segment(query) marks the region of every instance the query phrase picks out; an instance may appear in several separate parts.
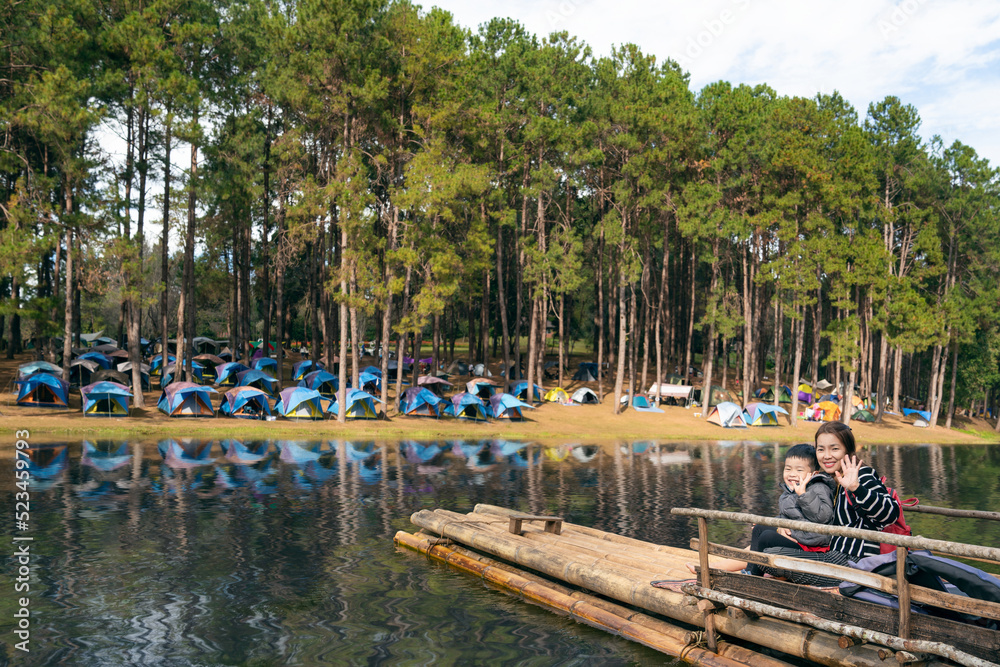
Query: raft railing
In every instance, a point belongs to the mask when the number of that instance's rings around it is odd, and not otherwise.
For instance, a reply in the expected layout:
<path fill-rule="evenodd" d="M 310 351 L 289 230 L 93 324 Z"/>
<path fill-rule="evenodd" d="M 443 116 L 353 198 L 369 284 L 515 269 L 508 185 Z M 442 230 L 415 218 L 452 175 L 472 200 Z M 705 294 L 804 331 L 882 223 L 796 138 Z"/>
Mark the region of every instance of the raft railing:
<path fill-rule="evenodd" d="M 708 539 L 708 519 L 724 520 L 838 536 L 852 537 L 896 546 L 897 562 L 904 562 L 908 548 L 925 549 L 944 554 L 1000 564 L 1000 549 L 915 536 L 906 536 L 854 528 L 790 520 L 743 513 L 693 508 L 672 508 L 670 514 L 698 518 L 698 538 L 691 540 L 690 547 L 699 554 L 698 585 L 686 584 L 683 591 L 700 598 L 705 613 L 705 635 L 710 649 L 717 641 L 712 610 L 733 605 L 747 613 L 783 618 L 839 634 L 846 645 L 858 640 L 870 640 L 897 650 L 897 659 L 901 662 L 916 661 L 921 653 L 945 657 L 967 667 L 985 667 L 997 664 L 969 654 L 941 642 L 911 639 L 911 602 L 928 604 L 956 612 L 1000 620 L 1000 603 L 966 597 L 910 584 L 905 575 L 905 568 L 898 567 L 895 579 L 870 572 L 823 562 L 749 551 L 712 543 Z M 709 564 L 709 555 L 736 559 L 780 570 L 816 575 L 853 583 L 897 596 L 899 603 L 897 636 L 890 635 L 744 599 L 712 591 L 712 571 Z M 981 515 L 973 518 L 995 518 Z"/>

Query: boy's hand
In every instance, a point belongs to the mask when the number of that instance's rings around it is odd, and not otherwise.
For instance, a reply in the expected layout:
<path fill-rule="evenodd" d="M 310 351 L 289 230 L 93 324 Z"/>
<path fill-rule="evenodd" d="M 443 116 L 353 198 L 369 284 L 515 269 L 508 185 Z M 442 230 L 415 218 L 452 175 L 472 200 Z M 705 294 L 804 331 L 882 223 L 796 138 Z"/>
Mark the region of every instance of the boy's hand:
<path fill-rule="evenodd" d="M 791 487 L 791 490 L 798 495 L 804 494 L 807 486 L 808 482 L 815 473 L 814 471 L 796 483 Z"/>
<path fill-rule="evenodd" d="M 782 527 L 777 529 L 778 534 L 794 542 L 798 543 L 798 541 L 794 539 L 791 535 L 791 529 Z"/>
<path fill-rule="evenodd" d="M 856 491 L 859 486 L 859 470 L 864 464 L 857 456 L 849 455 L 842 459 L 841 470 L 835 472 L 836 478 L 839 484 L 851 492 Z"/>

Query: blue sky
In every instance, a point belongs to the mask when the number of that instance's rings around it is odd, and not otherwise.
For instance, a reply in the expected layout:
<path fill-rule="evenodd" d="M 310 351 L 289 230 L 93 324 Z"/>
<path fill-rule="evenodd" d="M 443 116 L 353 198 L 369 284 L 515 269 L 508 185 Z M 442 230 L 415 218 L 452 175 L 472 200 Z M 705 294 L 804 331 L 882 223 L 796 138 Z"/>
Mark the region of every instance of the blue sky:
<path fill-rule="evenodd" d="M 782 95 L 810 97 L 837 90 L 853 104 L 863 119 L 869 103 L 893 94 L 918 109 L 922 122 L 919 132 L 925 140 L 938 133 L 947 145 L 956 140 L 968 144 L 995 166 L 1000 165 L 1000 3 L 965 0 L 844 0 L 835 3 L 804 0 L 709 0 L 698 2 L 671 0 L 505 0 L 440 0 L 423 4 L 449 10 L 459 24 L 472 29 L 495 16 L 512 17 L 538 36 L 564 30 L 588 43 L 596 55 L 607 55 L 613 46 L 631 41 L 659 59 L 674 58 L 690 73 L 693 91 L 721 78 L 734 83 L 766 83 Z"/>

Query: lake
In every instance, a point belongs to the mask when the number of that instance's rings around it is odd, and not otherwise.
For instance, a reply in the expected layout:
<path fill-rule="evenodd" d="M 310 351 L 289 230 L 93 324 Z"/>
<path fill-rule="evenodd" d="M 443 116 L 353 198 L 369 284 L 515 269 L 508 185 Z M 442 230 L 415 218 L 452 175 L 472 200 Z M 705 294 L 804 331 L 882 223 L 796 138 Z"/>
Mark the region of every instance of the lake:
<path fill-rule="evenodd" d="M 416 510 L 440 507 L 466 513 L 478 502 L 513 507 L 656 542 L 683 547 L 697 533 L 694 521 L 669 515 L 670 507 L 688 506 L 774 515 L 783 447 L 758 442 L 571 444 L 555 447 L 487 438 L 481 441 L 395 442 L 196 441 L 80 442 L 41 446 L 34 452 L 29 531 L 14 533 L 12 521 L 1 522 L 6 545 L 16 536 L 31 535 L 31 653 L 17 655 L 19 664 L 150 665 L 481 664 L 582 665 L 598 660 L 603 665 L 664 664 L 663 655 L 526 604 L 407 550 L 397 550 L 391 540 L 397 530 L 415 530 L 408 518 Z M 1000 446 L 880 446 L 863 454 L 904 498 L 915 495 L 925 504 L 988 510 L 1000 509 Z M 906 514 L 915 534 L 992 546 L 1000 546 L 1000 523 L 911 513 Z M 2 663 L 13 657 L 16 563 L 8 558 L 0 571 Z M 749 540 L 745 526 L 713 521 L 710 536 L 715 541 L 744 546 Z M 11 509 L 14 505 L 13 462 L 0 461 L 0 494 Z"/>

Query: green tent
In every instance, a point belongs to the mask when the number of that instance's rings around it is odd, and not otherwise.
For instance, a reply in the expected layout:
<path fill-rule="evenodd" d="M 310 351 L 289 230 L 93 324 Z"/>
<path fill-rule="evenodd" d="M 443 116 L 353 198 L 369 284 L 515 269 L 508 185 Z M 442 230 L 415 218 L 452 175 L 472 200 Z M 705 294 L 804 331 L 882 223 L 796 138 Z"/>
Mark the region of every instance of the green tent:
<path fill-rule="evenodd" d="M 721 403 L 728 402 L 734 402 L 733 398 L 729 391 L 720 386 L 712 385 L 710 396 L 708 403 L 708 408 L 711 408 Z M 699 405 L 702 405 L 702 389 L 693 389 L 693 401 Z"/>
<path fill-rule="evenodd" d="M 875 415 L 870 411 L 866 409 L 860 409 L 855 412 L 852 416 L 854 420 L 867 423 L 875 423 Z"/>

